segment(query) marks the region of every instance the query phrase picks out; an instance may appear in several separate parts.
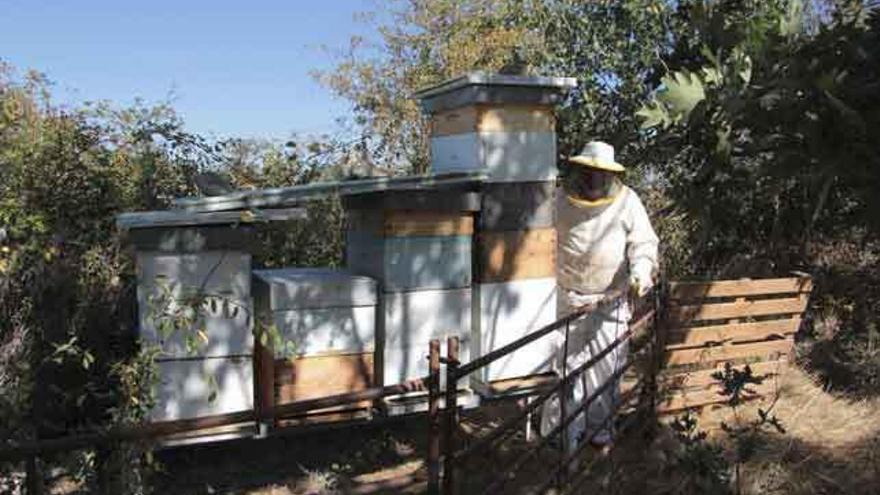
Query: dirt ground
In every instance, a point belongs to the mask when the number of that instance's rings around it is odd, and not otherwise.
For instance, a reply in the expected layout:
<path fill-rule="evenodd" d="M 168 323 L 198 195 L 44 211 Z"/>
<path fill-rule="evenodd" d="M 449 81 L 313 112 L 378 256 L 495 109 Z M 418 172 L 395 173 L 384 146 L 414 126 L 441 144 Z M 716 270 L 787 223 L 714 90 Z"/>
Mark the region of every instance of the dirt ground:
<path fill-rule="evenodd" d="M 165 470 L 156 480 L 157 493 L 210 494 L 291 495 L 353 493 L 423 493 L 425 476 L 426 419 L 419 416 L 378 425 L 367 425 L 266 439 L 178 449 L 159 455 Z M 827 393 L 813 379 L 798 368 L 788 368 L 778 382 L 779 398 L 773 409 L 786 429 L 785 433 L 768 432 L 743 470 L 740 485 L 743 493 L 784 494 L 880 493 L 880 400 L 853 401 Z M 601 490 L 606 493 L 690 493 L 683 468 L 674 461 L 677 448 L 671 434 L 661 426 L 652 440 L 637 432 L 623 440 L 611 456 L 593 465 L 584 490 Z M 478 493 L 502 466 L 510 465 L 512 459 L 536 445 L 526 442 L 521 430 L 492 456 L 484 455 L 471 462 L 467 471 L 460 474 L 462 481 L 461 493 Z M 543 449 L 517 475 L 503 493 L 528 493 L 549 473 L 557 458 L 554 449 Z M 466 414 L 463 424 L 465 435 L 483 435 L 515 411 L 514 404 L 506 402 Z M 704 411 L 700 419 L 712 439 L 724 442 L 726 437 L 716 425 L 722 420 L 734 421 L 729 410 Z M 767 403 L 750 405 L 739 412 L 741 418 L 751 419 L 759 406 L 768 407 Z"/>

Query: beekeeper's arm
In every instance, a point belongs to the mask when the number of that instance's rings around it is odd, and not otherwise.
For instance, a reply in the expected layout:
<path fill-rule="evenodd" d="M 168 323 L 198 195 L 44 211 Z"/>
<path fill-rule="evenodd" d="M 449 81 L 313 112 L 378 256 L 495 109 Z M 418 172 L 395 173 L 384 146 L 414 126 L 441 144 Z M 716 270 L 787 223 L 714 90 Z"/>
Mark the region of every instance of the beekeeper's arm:
<path fill-rule="evenodd" d="M 636 194 L 630 191 L 628 199 L 627 211 L 628 217 L 627 228 L 627 256 L 629 264 L 630 280 L 630 286 L 638 296 L 643 296 L 654 285 L 653 276 L 658 266 L 658 246 L 659 240 L 651 224 L 646 210 L 641 201 Z"/>

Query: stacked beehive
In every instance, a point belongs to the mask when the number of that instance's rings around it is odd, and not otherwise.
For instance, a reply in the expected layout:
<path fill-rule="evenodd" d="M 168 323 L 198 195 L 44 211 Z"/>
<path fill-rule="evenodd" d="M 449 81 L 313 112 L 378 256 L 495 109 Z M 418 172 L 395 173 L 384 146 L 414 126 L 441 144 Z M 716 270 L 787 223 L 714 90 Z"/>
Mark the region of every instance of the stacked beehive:
<path fill-rule="evenodd" d="M 474 350 L 478 355 L 490 352 L 556 319 L 556 304 L 554 202 L 556 183 L 556 142 L 553 106 L 566 88 L 574 86 L 574 79 L 471 74 L 419 92 L 423 108 L 431 115 L 431 161 L 434 174 L 481 171 L 487 176 L 481 187 L 481 206 L 476 225 L 475 235 L 473 327 L 476 336 Z M 483 381 L 494 381 L 530 375 L 547 370 L 552 353 L 549 339 L 545 338 L 490 365 L 478 378 Z"/>
<path fill-rule="evenodd" d="M 355 195 L 344 198 L 349 217 L 346 249 L 348 269 L 355 273 L 372 277 L 378 281 L 381 293 L 375 356 L 377 376 L 384 384 L 393 384 L 428 375 L 427 353 L 430 339 L 457 335 L 461 338 L 462 360 L 470 359 L 471 333 L 472 237 L 474 229 L 473 211 L 478 205 L 477 195 L 471 192 L 430 190 L 426 191 L 399 191 Z"/>
<path fill-rule="evenodd" d="M 351 275 L 347 271 L 321 268 L 284 268 L 254 271 L 253 290 L 257 321 L 266 328 L 274 327 L 280 338 L 280 346 L 263 351 L 264 338 L 257 342 L 257 396 L 260 410 L 295 401 L 361 390 L 373 385 L 373 358 L 377 299 L 376 282 L 368 277 Z M 356 404 L 345 409 L 359 410 L 370 404 Z M 264 343 L 271 347 L 273 339 L 266 338 Z"/>
<path fill-rule="evenodd" d="M 129 235 L 136 248 L 137 290 L 141 337 L 145 342 L 161 345 L 162 353 L 157 360 L 160 381 L 157 391 L 157 403 L 151 412 L 151 421 L 165 421 L 183 419 L 250 409 L 253 405 L 252 396 L 253 384 L 250 285 L 251 275 L 251 255 L 247 253 L 250 229 L 246 227 L 233 228 L 228 225 L 133 229 Z M 191 328 L 179 329 L 169 334 L 160 330 L 163 321 L 187 312 L 202 316 Z"/>

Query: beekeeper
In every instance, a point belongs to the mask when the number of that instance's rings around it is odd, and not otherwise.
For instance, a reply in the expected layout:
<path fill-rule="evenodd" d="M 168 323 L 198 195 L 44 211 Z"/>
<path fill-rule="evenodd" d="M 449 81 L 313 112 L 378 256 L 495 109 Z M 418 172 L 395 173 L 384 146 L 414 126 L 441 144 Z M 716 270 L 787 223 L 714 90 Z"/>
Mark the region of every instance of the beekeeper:
<path fill-rule="evenodd" d="M 586 145 L 581 153 L 568 159 L 570 167 L 557 200 L 558 262 L 558 311 L 561 318 L 582 305 L 606 299 L 613 300 L 570 326 L 567 354 L 564 358 L 563 335 L 557 335 L 557 372 L 561 374 L 564 359 L 568 370 L 574 369 L 601 351 L 626 331 L 630 315 L 627 295 L 642 296 L 650 289 L 657 266 L 658 239 L 652 227 L 644 206 L 634 191 L 622 183 L 620 176 L 625 168 L 615 161 L 613 146 L 594 140 Z M 579 442 L 588 440 L 597 448 L 610 444 L 613 438 L 613 426 L 607 420 L 614 411 L 620 396 L 619 379 L 597 397 L 587 409 L 586 415 L 580 415 L 567 427 L 566 448 L 569 452 L 576 448 Z M 567 392 L 566 410 L 569 415 L 606 382 L 626 362 L 628 347 L 622 344 L 585 372 Z M 541 432 L 546 436 L 559 422 L 559 401 L 552 399 L 542 411 Z"/>

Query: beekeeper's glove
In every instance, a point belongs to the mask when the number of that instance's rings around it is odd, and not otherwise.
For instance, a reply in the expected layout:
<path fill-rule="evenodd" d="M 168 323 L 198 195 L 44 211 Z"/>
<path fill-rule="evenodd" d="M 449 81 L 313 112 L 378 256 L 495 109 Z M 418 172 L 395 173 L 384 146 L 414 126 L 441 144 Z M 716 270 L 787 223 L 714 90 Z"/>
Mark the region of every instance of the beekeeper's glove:
<path fill-rule="evenodd" d="M 629 286 L 630 284 L 630 293 L 632 297 L 637 298 L 644 297 L 649 291 L 653 285 L 653 283 L 649 277 L 641 276 L 634 274 L 630 279 Z"/>

